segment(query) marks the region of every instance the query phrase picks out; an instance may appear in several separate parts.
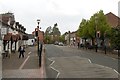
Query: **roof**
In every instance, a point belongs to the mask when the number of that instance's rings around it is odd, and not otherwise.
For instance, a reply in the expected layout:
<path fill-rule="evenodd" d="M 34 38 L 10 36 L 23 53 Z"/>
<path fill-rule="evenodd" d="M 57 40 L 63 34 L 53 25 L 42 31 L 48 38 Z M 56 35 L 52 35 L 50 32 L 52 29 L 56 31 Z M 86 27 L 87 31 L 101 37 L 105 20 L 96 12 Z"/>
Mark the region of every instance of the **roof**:
<path fill-rule="evenodd" d="M 32 34 L 26 34 L 28 35 L 28 39 L 34 39 L 34 35 Z"/>
<path fill-rule="evenodd" d="M 120 23 L 120 18 L 111 12 L 110 12 L 105 15 L 107 20 L 108 24 L 114 28 L 118 26 Z"/>

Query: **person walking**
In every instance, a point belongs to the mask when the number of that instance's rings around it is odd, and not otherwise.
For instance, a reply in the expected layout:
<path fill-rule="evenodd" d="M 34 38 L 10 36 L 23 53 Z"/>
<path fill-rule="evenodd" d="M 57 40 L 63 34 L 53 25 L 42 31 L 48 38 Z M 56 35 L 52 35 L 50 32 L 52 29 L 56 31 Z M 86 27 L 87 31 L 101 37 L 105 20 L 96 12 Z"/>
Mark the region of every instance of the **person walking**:
<path fill-rule="evenodd" d="M 23 46 L 20 46 L 18 50 L 19 54 L 19 59 L 21 56 L 21 54 L 24 59 L 24 54 L 25 50 Z"/>
<path fill-rule="evenodd" d="M 78 50 L 80 47 L 80 42 L 78 42 L 77 47 L 78 45 Z"/>

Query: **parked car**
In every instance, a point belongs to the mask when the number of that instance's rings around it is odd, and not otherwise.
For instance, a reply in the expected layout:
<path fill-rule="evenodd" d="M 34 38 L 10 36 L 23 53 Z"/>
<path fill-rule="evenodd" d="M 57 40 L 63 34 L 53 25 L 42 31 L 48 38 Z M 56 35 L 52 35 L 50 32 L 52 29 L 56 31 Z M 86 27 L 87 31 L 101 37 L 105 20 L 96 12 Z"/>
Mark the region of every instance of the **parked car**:
<path fill-rule="evenodd" d="M 53 44 L 55 45 L 59 45 L 59 42 L 57 41 Z"/>
<path fill-rule="evenodd" d="M 59 46 L 63 46 L 65 45 L 61 42 L 59 42 Z"/>

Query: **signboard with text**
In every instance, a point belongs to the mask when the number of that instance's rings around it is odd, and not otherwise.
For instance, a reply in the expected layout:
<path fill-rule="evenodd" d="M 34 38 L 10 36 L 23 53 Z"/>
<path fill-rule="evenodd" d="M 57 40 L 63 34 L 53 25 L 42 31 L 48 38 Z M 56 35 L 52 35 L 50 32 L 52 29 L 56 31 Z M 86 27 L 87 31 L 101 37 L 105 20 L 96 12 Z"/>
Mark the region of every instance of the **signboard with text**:
<path fill-rule="evenodd" d="M 1 28 L 1 34 L 3 34 L 3 35 L 7 34 L 7 28 Z"/>

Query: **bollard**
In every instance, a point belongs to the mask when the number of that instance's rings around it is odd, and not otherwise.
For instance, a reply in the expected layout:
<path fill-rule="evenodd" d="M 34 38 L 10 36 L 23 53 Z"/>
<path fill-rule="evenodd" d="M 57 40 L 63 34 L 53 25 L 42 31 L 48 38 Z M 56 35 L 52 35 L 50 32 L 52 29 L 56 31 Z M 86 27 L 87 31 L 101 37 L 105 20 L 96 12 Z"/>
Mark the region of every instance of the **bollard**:
<path fill-rule="evenodd" d="M 106 46 L 104 47 L 105 51 L 105 55 L 106 53 Z"/>
<path fill-rule="evenodd" d="M 39 56 L 39 67 L 41 67 L 41 56 Z"/>
<path fill-rule="evenodd" d="M 40 44 L 39 55 L 38 54 L 39 58 L 39 67 L 41 67 L 41 60 L 42 48 L 42 44 Z"/>

